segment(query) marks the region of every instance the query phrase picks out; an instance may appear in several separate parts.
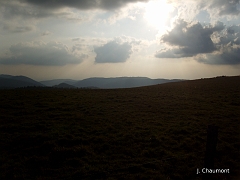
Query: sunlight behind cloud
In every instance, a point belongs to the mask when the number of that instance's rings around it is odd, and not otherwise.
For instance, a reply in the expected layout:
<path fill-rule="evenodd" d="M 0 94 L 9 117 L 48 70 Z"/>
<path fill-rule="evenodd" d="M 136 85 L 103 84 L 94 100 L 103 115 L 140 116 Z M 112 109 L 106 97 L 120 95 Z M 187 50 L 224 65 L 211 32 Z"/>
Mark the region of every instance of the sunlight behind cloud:
<path fill-rule="evenodd" d="M 145 8 L 145 12 L 144 16 L 148 23 L 155 28 L 157 28 L 160 32 L 164 32 L 166 29 L 166 23 L 168 19 L 171 12 L 173 12 L 174 9 L 172 5 L 167 3 L 166 0 L 154 0 L 147 3 L 147 4 Z"/>
<path fill-rule="evenodd" d="M 239 75 L 240 63 L 240 0 L 131 0 L 71 0 L 67 1 L 59 0 L 13 0 L 0 0 L 0 73 L 15 75 L 25 75 L 37 79 L 43 80 L 57 78 L 67 78 L 80 79 L 93 77 L 145 76 L 155 78 L 198 78 L 222 75 Z"/>

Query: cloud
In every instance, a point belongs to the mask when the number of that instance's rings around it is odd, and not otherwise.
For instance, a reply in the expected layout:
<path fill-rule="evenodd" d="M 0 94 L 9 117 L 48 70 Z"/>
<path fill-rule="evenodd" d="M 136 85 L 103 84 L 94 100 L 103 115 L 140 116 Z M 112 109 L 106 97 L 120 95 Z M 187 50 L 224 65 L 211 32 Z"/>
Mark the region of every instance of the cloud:
<path fill-rule="evenodd" d="M 187 55 L 183 53 L 185 52 L 182 52 L 182 50 L 178 48 L 174 48 L 176 49 L 162 49 L 156 52 L 155 57 L 160 58 L 177 58 L 188 57 L 192 55 Z"/>
<path fill-rule="evenodd" d="M 207 64 L 240 64 L 240 25 L 238 26 L 235 25 L 228 27 L 221 22 L 218 22 L 213 25 L 202 25 L 199 23 L 192 24 L 187 22 L 183 20 L 178 20 L 176 23 L 174 28 L 166 34 L 161 37 L 161 42 L 165 44 L 167 47 L 156 52 L 155 57 L 160 58 L 175 58 L 192 57 L 199 62 Z"/>
<path fill-rule="evenodd" d="M 202 63 L 209 64 L 229 64 L 231 65 L 240 64 L 240 25 L 236 26 L 237 25 L 234 25 L 227 28 L 223 31 L 220 33 L 216 33 L 214 37 L 215 39 L 217 51 L 211 54 L 206 54 L 200 55 L 195 58 L 196 60 Z"/>
<path fill-rule="evenodd" d="M 129 42 L 121 43 L 116 40 L 112 41 L 111 41 L 104 45 L 99 47 L 95 47 L 94 50 L 97 55 L 95 59 L 95 62 L 98 63 L 118 63 L 125 62 L 130 56 L 132 52 L 131 48 L 132 48 L 131 44 Z"/>
<path fill-rule="evenodd" d="M 238 15 L 240 14 L 240 10 L 238 9 L 238 5 L 240 1 L 240 0 L 210 0 L 212 1 L 208 1 L 208 4 L 210 5 L 205 4 L 205 10 L 206 8 L 215 9 L 217 11 L 218 15 L 222 16 L 225 15 Z"/>
<path fill-rule="evenodd" d="M 51 34 L 52 34 L 52 33 L 48 31 L 45 31 L 41 33 L 41 36 L 47 36 Z"/>
<path fill-rule="evenodd" d="M 22 43 L 16 44 L 11 46 L 9 50 L 10 52 L 5 55 L 0 57 L 0 64 L 4 64 L 8 65 L 17 64 L 15 65 L 22 64 L 36 65 L 51 66 L 61 66 L 69 64 L 77 64 L 81 62 L 86 56 L 87 55 L 82 54 L 78 54 L 78 56 L 72 54 L 69 50 L 67 46 L 63 44 L 55 42 L 49 43 L 37 42 L 34 42 L 30 43 Z"/>
<path fill-rule="evenodd" d="M 130 46 L 131 44 L 131 47 L 132 53 L 139 52 L 146 50 L 151 44 L 152 42 L 149 41 L 144 39 L 138 39 L 134 37 L 128 36 L 123 36 L 125 35 L 121 36 L 117 38 L 115 38 L 116 41 L 123 42 L 127 42 Z"/>
<path fill-rule="evenodd" d="M 102 20 L 106 22 L 114 24 L 118 19 L 129 18 L 134 19 L 135 12 L 137 6 L 125 6 L 131 2 L 146 2 L 150 0 L 120 0 L 116 1 L 102 0 L 91 0 L 87 1 L 87 0 L 77 1 L 79 0 L 61 1 L 63 0 L 57 1 L 51 0 L 47 1 L 43 0 L 44 1 L 20 0 L 12 1 L 2 0 L 0 3 L 0 16 L 5 20 L 11 20 L 11 21 L 15 19 L 20 20 L 32 20 L 34 21 L 42 19 L 51 18 L 56 18 L 81 23 L 90 21 L 94 19 L 101 11 L 92 11 L 96 9 L 105 10 L 110 10 L 112 15 L 112 16 L 107 19 Z M 74 11 L 73 8 L 77 9 L 83 11 Z M 90 11 L 84 11 L 86 10 L 92 10 Z M 119 8 L 124 7 L 126 8 Z"/>
<path fill-rule="evenodd" d="M 55 15 L 54 14 L 53 12 L 45 8 L 46 9 L 40 8 L 34 8 L 33 6 L 29 6 L 28 4 L 21 3 L 18 1 L 6 1 L 4 0 L 0 2 L 1 7 L 0 11 L 2 15 L 5 19 L 20 18 L 18 17 L 29 18 L 45 18 L 51 16 Z"/>
<path fill-rule="evenodd" d="M 34 5 L 44 7 L 50 9 L 55 9 L 64 7 L 68 7 L 80 9 L 82 10 L 97 9 L 109 10 L 121 8 L 129 3 L 143 2 L 147 2 L 150 0 L 66 0 L 68 1 L 61 0 L 57 1 L 53 0 L 20 0 L 21 2 L 25 2 Z"/>
<path fill-rule="evenodd" d="M 35 28 L 32 26 L 17 26 L 13 24 L 6 24 L 3 26 L 3 30 L 8 31 L 6 32 L 17 33 L 23 33 L 33 31 Z"/>
<path fill-rule="evenodd" d="M 235 44 L 239 45 L 240 43 L 240 25 L 236 26 L 237 25 L 234 25 L 229 27 L 221 34 L 217 34 L 219 41 L 217 44 L 220 45 L 226 45 L 230 43 L 231 44 Z"/>
<path fill-rule="evenodd" d="M 240 64 L 240 47 L 239 45 L 237 46 L 226 46 L 222 48 L 219 52 L 211 54 L 208 54 L 197 56 L 195 59 L 201 63 L 210 64 L 228 65 L 233 65 Z"/>
<path fill-rule="evenodd" d="M 139 12 L 142 10 L 140 6 L 138 5 L 140 4 L 136 4 L 136 5 L 127 6 L 123 8 L 115 10 L 112 12 L 108 12 L 110 15 L 110 17 L 106 19 L 103 19 L 103 22 L 113 24 L 122 19 L 129 19 L 133 21 L 135 21 L 137 19 L 137 15 L 139 15 L 140 13 L 141 17 L 143 12 Z"/>
<path fill-rule="evenodd" d="M 69 8 L 53 9 L 45 7 L 41 7 L 35 6 L 30 3 L 23 3 L 23 1 L 10 1 L 2 0 L 4 1 L 0 1 L 0 17 L 3 17 L 4 20 L 16 20 L 17 18 L 18 22 L 20 19 L 25 20 L 31 20 L 42 19 L 51 17 L 55 18 L 64 19 L 69 21 L 82 22 L 90 21 L 93 15 L 91 14 L 86 14 L 77 12 L 74 12 Z"/>
<path fill-rule="evenodd" d="M 188 57 L 192 57 L 198 54 L 203 53 L 210 53 L 216 50 L 216 48 L 211 38 L 211 35 L 216 31 L 220 31 L 224 29 L 224 27 L 223 23 L 219 22 L 217 23 L 213 26 L 203 26 L 199 23 L 194 23 L 196 24 L 189 23 L 183 20 L 178 20 L 176 23 L 174 28 L 169 32 L 161 37 L 161 42 L 169 45 L 171 48 L 166 50 L 166 49 L 158 51 L 155 56 L 159 58 L 171 58 Z"/>
<path fill-rule="evenodd" d="M 189 13 L 193 15 L 194 13 L 192 10 L 197 11 L 196 13 L 197 13 L 202 10 L 205 10 L 209 12 L 212 16 L 217 16 L 215 15 L 222 16 L 237 16 L 240 14 L 240 10 L 239 6 L 240 0 L 170 0 L 167 2 L 175 4 L 178 9 L 179 9 L 180 13 L 184 14 Z"/>
<path fill-rule="evenodd" d="M 72 41 L 79 41 L 81 39 L 79 38 L 72 38 Z"/>

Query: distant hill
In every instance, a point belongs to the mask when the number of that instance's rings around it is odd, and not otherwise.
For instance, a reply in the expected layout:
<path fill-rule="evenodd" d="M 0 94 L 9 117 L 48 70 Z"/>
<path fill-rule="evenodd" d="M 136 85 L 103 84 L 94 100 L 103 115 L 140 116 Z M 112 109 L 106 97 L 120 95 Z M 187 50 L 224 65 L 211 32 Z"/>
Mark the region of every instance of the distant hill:
<path fill-rule="evenodd" d="M 45 86 L 49 86 L 49 87 L 58 85 L 62 83 L 66 83 L 67 84 L 72 85 L 77 82 L 77 80 L 67 79 L 52 79 L 54 80 L 49 80 L 41 81 L 39 82 L 45 85 Z"/>
<path fill-rule="evenodd" d="M 82 88 L 93 89 L 100 88 L 105 89 L 124 88 L 128 88 L 145 86 L 161 84 L 170 82 L 174 82 L 183 81 L 179 79 L 171 79 L 173 80 L 165 79 L 152 79 L 145 77 L 123 77 L 109 78 L 105 78 L 95 77 L 77 81 L 78 80 L 66 79 L 57 79 L 42 81 L 38 82 L 32 79 L 25 76 L 0 75 L 0 88 L 11 88 L 32 87 L 34 86 L 39 87 L 43 87 L 66 88 Z"/>
<path fill-rule="evenodd" d="M 116 78 L 90 78 L 79 81 L 73 84 L 75 86 L 80 88 L 83 87 L 90 87 L 92 86 L 100 88 L 107 88 L 105 89 L 112 88 L 129 88 L 136 87 L 153 85 L 166 83 L 170 82 L 174 82 L 181 81 L 183 80 L 175 79 L 171 80 L 165 79 L 152 79 L 145 77 L 120 77 Z"/>
<path fill-rule="evenodd" d="M 44 85 L 32 79 L 25 76 L 14 76 L 1 74 L 0 77 L 0 89 L 16 88 L 27 87 L 34 87 L 32 86 L 40 87 L 44 87 Z"/>
<path fill-rule="evenodd" d="M 53 86 L 53 88 L 65 88 L 72 89 L 77 88 L 77 87 L 70 85 L 66 83 L 61 83 L 58 85 Z"/>

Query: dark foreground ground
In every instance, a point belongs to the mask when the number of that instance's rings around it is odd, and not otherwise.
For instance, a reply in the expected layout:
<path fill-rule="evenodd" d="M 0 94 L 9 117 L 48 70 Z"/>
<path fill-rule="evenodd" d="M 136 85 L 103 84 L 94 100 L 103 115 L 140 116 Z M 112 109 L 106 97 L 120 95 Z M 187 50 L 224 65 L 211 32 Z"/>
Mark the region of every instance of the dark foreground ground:
<path fill-rule="evenodd" d="M 101 90 L 102 89 L 93 90 L 31 89 L 0 90 L 0 179 L 128 179 L 202 179 L 201 175 L 196 175 L 197 168 L 203 168 L 206 140 L 207 135 L 206 131 L 209 124 L 216 124 L 219 128 L 219 136 L 215 161 L 215 168 L 230 169 L 230 174 L 215 174 L 213 179 L 240 179 L 240 76 L 236 77 L 225 77 L 190 81 L 137 88 L 127 89 Z"/>

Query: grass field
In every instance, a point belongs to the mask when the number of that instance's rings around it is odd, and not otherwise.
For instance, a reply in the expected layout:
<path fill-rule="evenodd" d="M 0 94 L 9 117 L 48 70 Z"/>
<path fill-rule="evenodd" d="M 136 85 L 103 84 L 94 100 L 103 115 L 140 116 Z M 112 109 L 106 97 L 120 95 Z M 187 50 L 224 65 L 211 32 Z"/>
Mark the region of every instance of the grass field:
<path fill-rule="evenodd" d="M 145 87 L 126 89 L 77 89 L 73 90 L 67 89 L 28 89 L 0 90 L 0 179 L 140 179 L 202 179 L 201 175 L 196 174 L 197 168 L 203 168 L 207 134 L 207 126 L 212 123 L 219 127 L 217 150 L 215 161 L 215 168 L 230 169 L 230 174 L 214 174 L 214 179 L 240 179 L 240 76 L 235 77 L 223 77 L 171 83 Z"/>

